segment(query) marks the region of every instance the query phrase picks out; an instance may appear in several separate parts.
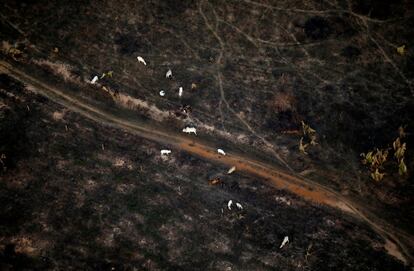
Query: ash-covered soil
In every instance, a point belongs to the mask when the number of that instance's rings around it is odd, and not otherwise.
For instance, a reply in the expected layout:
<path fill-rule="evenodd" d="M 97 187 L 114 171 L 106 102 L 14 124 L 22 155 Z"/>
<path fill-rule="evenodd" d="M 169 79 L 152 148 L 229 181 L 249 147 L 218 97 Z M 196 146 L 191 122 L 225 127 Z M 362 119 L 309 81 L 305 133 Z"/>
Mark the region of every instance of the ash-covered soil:
<path fill-rule="evenodd" d="M 405 191 L 413 191 L 412 182 L 408 182 L 413 168 L 413 119 L 413 52 L 410 44 L 414 29 L 413 4 L 409 1 L 293 1 L 244 1 L 123 1 L 7 1 L 1 4 L 1 32 L 2 48 L 16 47 L 24 53 L 24 61 L 32 67 L 42 68 L 63 80 L 76 84 L 83 84 L 94 76 L 110 71 L 115 75 L 98 81 L 103 86 L 135 98 L 143 114 L 174 129 L 179 129 L 186 125 L 195 125 L 203 133 L 226 139 L 246 147 L 254 147 L 278 162 L 282 159 L 297 172 L 312 172 L 310 177 L 334 188 L 368 200 L 372 204 L 381 203 L 394 214 L 396 201 L 406 206 L 413 205 Z M 379 185 L 370 181 L 366 169 L 361 166 L 359 154 L 375 148 L 388 148 L 396 136 L 399 125 L 407 129 L 407 165 L 409 174 L 401 179 L 394 171 L 387 172 L 384 183 Z M 302 120 L 311 125 L 319 135 L 319 145 L 310 149 L 308 157 L 301 155 L 298 150 Z M 190 105 L 192 109 L 190 118 L 181 114 L 180 107 Z M 173 80 L 165 80 L 165 73 L 170 68 L 173 72 Z M 138 62 L 136 56 L 142 56 L 146 61 L 147 67 Z M 184 87 L 183 97 L 178 97 L 178 86 Z M 167 118 L 168 112 L 176 112 L 176 119 Z M 404 54 L 397 53 L 397 48 L 405 45 Z M 161 89 L 166 91 L 166 96 L 160 97 L 158 93 Z M 85 90 L 85 95 L 91 95 L 91 90 Z"/>
<path fill-rule="evenodd" d="M 0 265 L 2 270 L 332 270 L 405 270 L 404 265 L 384 251 L 381 238 L 360 222 L 338 211 L 309 203 L 283 191 L 277 190 L 250 176 L 239 175 L 237 171 L 230 175 L 225 174 L 228 169 L 206 162 L 174 149 L 168 158 L 161 158 L 159 151 L 165 147 L 118 130 L 97 124 L 28 91 L 18 82 L 5 75 L 1 75 L 1 116 L 2 140 L 1 151 L 12 157 L 6 165 L 8 170 L 1 172 L 0 195 L 0 235 Z M 286 235 L 291 241 L 280 250 L 279 246 Z M 207 181 L 220 176 L 221 183 L 212 185 Z M 230 211 L 227 206 L 229 199 L 235 202 Z M 242 210 L 235 206 L 236 201 L 242 205 Z M 13 144 L 3 144 L 4 140 Z"/>
<path fill-rule="evenodd" d="M 414 5 L 409 1 L 316 0 L 312 1 L 212 1 L 200 0 L 172 1 L 168 0 L 150 1 L 12 1 L 0 2 L 0 59 L 45 82 L 59 83 L 71 95 L 75 94 L 94 101 L 112 112 L 135 117 L 146 123 L 178 133 L 187 125 L 197 127 L 197 136 L 225 147 L 235 146 L 244 152 L 323 184 L 348 197 L 405 232 L 413 235 L 414 107 L 413 65 Z M 0 239 L 4 248 L 2 259 L 6 266 L 17 265 L 64 269 L 70 265 L 75 269 L 121 268 L 154 269 L 254 269 L 369 270 L 398 270 L 401 266 L 378 249 L 380 241 L 363 226 L 340 215 L 263 185 L 262 180 L 240 175 L 223 175 L 227 170 L 175 150 L 169 160 L 160 160 L 159 150 L 165 147 L 107 127 L 102 127 L 25 90 L 20 83 L 2 74 L 0 80 L 0 155 L 5 155 L 0 166 L 2 213 L 8 222 L 1 224 Z M 407 148 L 405 155 L 407 173 L 400 177 L 392 154 L 383 170 L 386 174 L 380 183 L 370 179 L 367 167 L 362 165 L 360 154 L 376 148 L 391 148 L 400 126 L 405 127 Z M 302 120 L 316 130 L 318 145 L 307 147 L 305 155 L 299 151 Z M 243 212 L 228 212 L 225 206 L 231 197 L 247 206 Z M 293 236 L 289 248 L 276 249 L 286 233 Z M 225 180 L 221 186 L 209 186 L 207 181 L 218 174 Z M 92 86 L 89 80 L 104 73 L 105 77 Z M 173 71 L 173 79 L 164 78 L 168 69 Z M 144 57 L 146 66 L 137 61 L 137 56 Z M 292 205 L 284 205 L 280 198 L 288 199 Z M 182 97 L 177 94 L 180 86 L 184 89 Z M 164 90 L 167 94 L 161 98 L 159 90 Z"/>

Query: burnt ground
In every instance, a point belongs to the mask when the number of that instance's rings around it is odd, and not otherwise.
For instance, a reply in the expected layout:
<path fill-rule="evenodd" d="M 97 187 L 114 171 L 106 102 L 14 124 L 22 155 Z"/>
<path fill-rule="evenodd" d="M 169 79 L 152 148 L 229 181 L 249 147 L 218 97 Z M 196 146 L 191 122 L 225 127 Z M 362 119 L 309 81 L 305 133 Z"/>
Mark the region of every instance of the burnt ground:
<path fill-rule="evenodd" d="M 414 26 L 413 5 L 408 1 L 225 1 L 107 1 L 6 1 L 0 4 L 0 22 L 1 60 L 20 65 L 43 80 L 57 81 L 76 88 L 78 94 L 97 100 L 118 111 L 129 110 L 141 118 L 178 131 L 186 125 L 196 125 L 200 136 L 225 145 L 230 142 L 249 152 L 261 153 L 264 160 L 280 164 L 278 156 L 296 172 L 330 187 L 362 203 L 396 226 L 413 234 L 413 147 L 414 108 L 412 39 Z M 404 268 L 377 248 L 378 238 L 357 222 L 319 206 L 314 206 L 282 191 L 275 190 L 248 176 L 226 176 L 225 186 L 213 187 L 207 185 L 208 178 L 227 170 L 189 156 L 176 150 L 170 160 L 161 162 L 158 154 L 162 146 L 95 124 L 26 91 L 19 83 L 1 75 L 1 152 L 5 154 L 7 171 L 2 172 L 1 192 L 3 224 L 0 233 L 4 266 L 14 265 L 59 268 L 103 269 L 125 264 L 125 268 L 150 269 L 206 269 L 264 269 L 274 267 L 281 270 L 304 269 L 396 270 Z M 406 126 L 408 175 L 398 176 L 393 162 L 388 163 L 384 180 L 378 183 L 370 179 L 366 168 L 361 165 L 359 154 L 375 148 L 390 147 L 399 126 Z M 319 144 L 304 155 L 298 151 L 302 119 L 317 131 Z M 250 206 L 242 213 L 220 213 L 231 196 Z M 280 251 L 275 249 L 286 232 L 294 238 L 289 248 Z M 93 76 L 111 70 L 114 76 L 101 79 L 95 87 L 87 83 Z M 120 93 L 117 101 L 101 90 L 102 86 Z M 293 205 L 287 206 L 274 201 L 277 196 L 288 198 Z M 191 105 L 192 111 L 188 115 L 177 112 L 182 105 Z M 310 242 L 315 253 L 303 260 Z M 12 58 L 9 48 L 17 48 L 22 53 Z M 174 79 L 165 80 L 165 73 L 171 67 Z M 405 55 L 398 54 L 396 48 L 406 44 Z M 137 62 L 137 55 L 144 57 L 147 67 Z M 177 94 L 179 85 L 185 88 L 181 100 Z M 162 88 L 168 92 L 164 98 L 157 94 Z M 190 90 L 193 82 L 197 89 Z"/>
<path fill-rule="evenodd" d="M 3 75 L 2 80 L 10 84 L 1 87 L 15 96 L 11 97 L 2 96 L 2 120 L 13 121 L 17 126 L 5 124 L 2 128 L 2 142 L 6 136 L 12 147 L 1 151 L 16 154 L 7 166 L 7 171 L 2 174 L 0 224 L 2 252 L 0 256 L 2 270 L 141 270 L 314 270 L 405 270 L 403 264 L 387 254 L 381 246 L 383 240 L 362 223 L 335 210 L 311 204 L 283 191 L 275 189 L 252 177 L 237 174 L 225 175 L 227 169 L 193 157 L 176 149 L 168 159 L 161 158 L 158 151 L 164 147 L 116 129 L 99 125 L 25 90 L 22 85 Z M 227 210 L 227 202 L 231 199 L 242 204 L 244 210 Z M 278 248 L 285 235 L 290 237 L 290 243 L 282 249 Z M 209 185 L 208 180 L 220 176 L 222 184 Z"/>

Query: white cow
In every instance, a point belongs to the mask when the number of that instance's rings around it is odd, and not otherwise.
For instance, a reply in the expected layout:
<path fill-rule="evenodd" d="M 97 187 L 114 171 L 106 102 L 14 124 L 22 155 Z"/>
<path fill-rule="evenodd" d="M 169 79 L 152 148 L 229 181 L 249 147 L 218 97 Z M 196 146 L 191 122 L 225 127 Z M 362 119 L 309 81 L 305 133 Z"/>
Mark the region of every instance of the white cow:
<path fill-rule="evenodd" d="M 166 78 L 172 78 L 172 71 L 173 70 L 169 69 L 166 74 Z"/>
<path fill-rule="evenodd" d="M 145 60 L 144 61 L 143 57 L 139 56 L 137 58 L 138 62 L 139 62 L 145 65 L 146 67 L 147 64 Z"/>
<path fill-rule="evenodd" d="M 182 130 L 184 133 L 189 133 L 187 134 L 195 133 L 193 134 L 197 135 L 196 130 L 196 128 L 194 127 L 187 127 Z"/>
<path fill-rule="evenodd" d="M 98 80 L 98 76 L 94 76 L 92 80 L 91 79 L 91 84 L 95 84 Z"/>
<path fill-rule="evenodd" d="M 162 89 L 159 93 L 159 95 L 163 97 L 164 95 L 165 97 L 165 91 L 163 90 Z"/>
<path fill-rule="evenodd" d="M 231 210 L 231 207 L 233 203 L 232 199 L 231 201 L 230 199 L 227 205 L 229 210 Z"/>
<path fill-rule="evenodd" d="M 226 155 L 226 153 L 221 149 L 217 149 L 217 152 L 222 155 Z"/>
<path fill-rule="evenodd" d="M 236 205 L 238 209 L 242 210 L 243 208 L 241 204 L 237 202 Z"/>
<path fill-rule="evenodd" d="M 171 150 L 161 150 L 161 155 L 167 155 L 171 153 Z"/>
<path fill-rule="evenodd" d="M 183 87 L 179 87 L 179 94 L 178 92 L 179 97 L 181 97 L 183 93 Z"/>
<path fill-rule="evenodd" d="M 288 236 L 285 236 L 280 247 L 280 249 L 284 247 L 289 241 L 289 240 Z"/>
<path fill-rule="evenodd" d="M 236 169 L 236 167 L 234 166 L 232 167 L 228 170 L 227 174 L 229 174 L 233 173 Z"/>

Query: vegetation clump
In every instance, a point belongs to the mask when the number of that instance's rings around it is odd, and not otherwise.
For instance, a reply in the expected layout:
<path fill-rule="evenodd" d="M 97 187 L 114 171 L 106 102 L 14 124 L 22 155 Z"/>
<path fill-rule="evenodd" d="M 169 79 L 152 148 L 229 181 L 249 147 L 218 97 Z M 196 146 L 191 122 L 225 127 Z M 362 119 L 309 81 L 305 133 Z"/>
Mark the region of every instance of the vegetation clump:
<path fill-rule="evenodd" d="M 317 134 L 315 130 L 308 125 L 304 123 L 304 121 L 301 122 L 302 126 L 302 131 L 303 135 L 300 140 L 299 143 L 299 151 L 304 154 L 307 154 L 306 149 L 309 145 L 314 146 L 318 144 L 316 140 L 317 140 Z M 305 143 L 304 144 L 304 139 L 307 142 Z"/>
<path fill-rule="evenodd" d="M 401 139 L 405 137 L 405 133 L 403 128 L 401 126 L 399 129 L 399 137 L 393 142 L 394 156 L 397 160 L 398 166 L 399 175 L 405 175 L 407 172 L 407 167 L 404 161 L 404 158 L 406 150 L 406 143 L 401 143 Z"/>
<path fill-rule="evenodd" d="M 362 159 L 362 164 L 367 165 L 370 170 L 370 176 L 373 180 L 377 181 L 381 181 L 386 173 L 380 171 L 384 171 L 384 164 L 387 160 L 390 148 L 384 149 L 380 149 L 376 148 L 376 150 L 366 153 L 361 153 Z M 406 150 L 406 143 L 402 143 L 402 140 L 405 136 L 404 128 L 400 126 L 399 131 L 399 135 L 394 141 L 392 145 L 394 153 L 394 157 L 397 161 L 398 168 L 398 172 L 400 176 L 407 174 L 407 167 L 404 161 L 404 158 Z"/>
<path fill-rule="evenodd" d="M 361 156 L 363 157 L 362 162 L 364 165 L 368 165 L 370 168 L 371 173 L 370 174 L 371 178 L 375 180 L 376 181 L 381 181 L 386 173 L 381 173 L 379 170 L 383 168 L 383 164 L 387 161 L 388 154 L 388 150 L 386 149 L 378 149 L 378 147 L 375 151 L 371 151 L 366 154 L 362 153 Z"/>
<path fill-rule="evenodd" d="M 0 45 L 0 51 L 6 52 L 5 53 L 5 54 L 10 56 L 16 61 L 20 60 L 23 55 L 23 52 L 16 46 L 11 45 L 10 43 L 6 41 L 2 41 L 2 42 Z"/>

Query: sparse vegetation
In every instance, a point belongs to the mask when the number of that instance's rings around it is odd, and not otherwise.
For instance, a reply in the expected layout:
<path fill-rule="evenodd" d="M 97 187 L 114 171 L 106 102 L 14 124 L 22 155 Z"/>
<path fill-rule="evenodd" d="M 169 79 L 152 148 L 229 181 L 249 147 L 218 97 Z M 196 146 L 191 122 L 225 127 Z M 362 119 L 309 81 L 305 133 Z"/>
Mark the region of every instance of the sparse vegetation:
<path fill-rule="evenodd" d="M 16 60 L 20 59 L 23 53 L 22 52 L 22 51 L 14 47 L 13 47 L 9 49 L 8 54 L 15 60 Z"/>
<path fill-rule="evenodd" d="M 2 41 L 1 48 L 2 51 L 6 54 L 10 56 L 15 60 L 17 61 L 22 58 L 23 54 L 23 52 L 15 46 L 11 45 L 10 43 L 6 41 Z"/>
<path fill-rule="evenodd" d="M 100 79 L 103 79 L 104 77 L 108 77 L 112 78 L 113 74 L 113 73 L 112 69 L 111 71 L 105 72 L 101 75 Z"/>
<path fill-rule="evenodd" d="M 316 130 L 315 130 L 308 125 L 304 123 L 304 121 L 301 122 L 302 126 L 302 129 L 303 137 L 301 137 L 299 144 L 299 151 L 304 154 L 307 154 L 306 149 L 309 145 L 314 146 L 318 144 L 316 140 L 317 140 L 317 135 Z M 305 139 L 307 143 L 303 143 Z"/>
<path fill-rule="evenodd" d="M 405 56 L 405 45 L 403 45 L 398 47 L 397 48 L 397 53 L 403 56 L 404 54 Z"/>
<path fill-rule="evenodd" d="M 389 149 L 378 149 L 366 153 L 360 153 L 363 158 L 361 162 L 369 167 L 370 171 L 370 175 L 373 180 L 377 181 L 381 181 L 386 173 L 385 172 L 381 172 L 384 168 L 384 164 L 387 160 L 389 152 Z M 401 143 L 401 140 L 405 135 L 404 129 L 401 126 L 399 129 L 399 136 L 393 143 L 394 156 L 397 161 L 399 175 L 404 175 L 407 173 L 407 169 L 406 165 L 404 161 L 404 156 L 406 149 L 406 143 Z"/>
<path fill-rule="evenodd" d="M 393 142 L 394 156 L 396 158 L 398 165 L 398 171 L 400 176 L 407 174 L 407 167 L 404 161 L 404 158 L 406 150 L 406 143 L 401 143 L 402 138 L 406 137 L 405 136 L 404 128 L 400 126 L 399 131 L 399 137 Z"/>
<path fill-rule="evenodd" d="M 380 173 L 377 167 L 373 173 L 372 171 L 370 175 L 373 180 L 377 181 L 381 181 L 383 178 L 385 174 L 386 173 Z"/>
<path fill-rule="evenodd" d="M 375 180 L 376 181 L 381 181 L 386 173 L 380 173 L 382 172 L 378 171 L 383 169 L 383 165 L 387 160 L 388 154 L 388 150 L 386 149 L 378 149 L 378 147 L 375 151 L 371 151 L 366 154 L 364 153 L 360 153 L 363 158 L 362 163 L 369 166 L 371 172 L 370 174 L 371 178 Z"/>
<path fill-rule="evenodd" d="M 310 145 L 308 144 L 303 144 L 303 137 L 301 137 L 299 144 L 299 151 L 304 154 L 306 154 L 304 155 L 309 154 L 306 152 L 306 148 Z"/>

